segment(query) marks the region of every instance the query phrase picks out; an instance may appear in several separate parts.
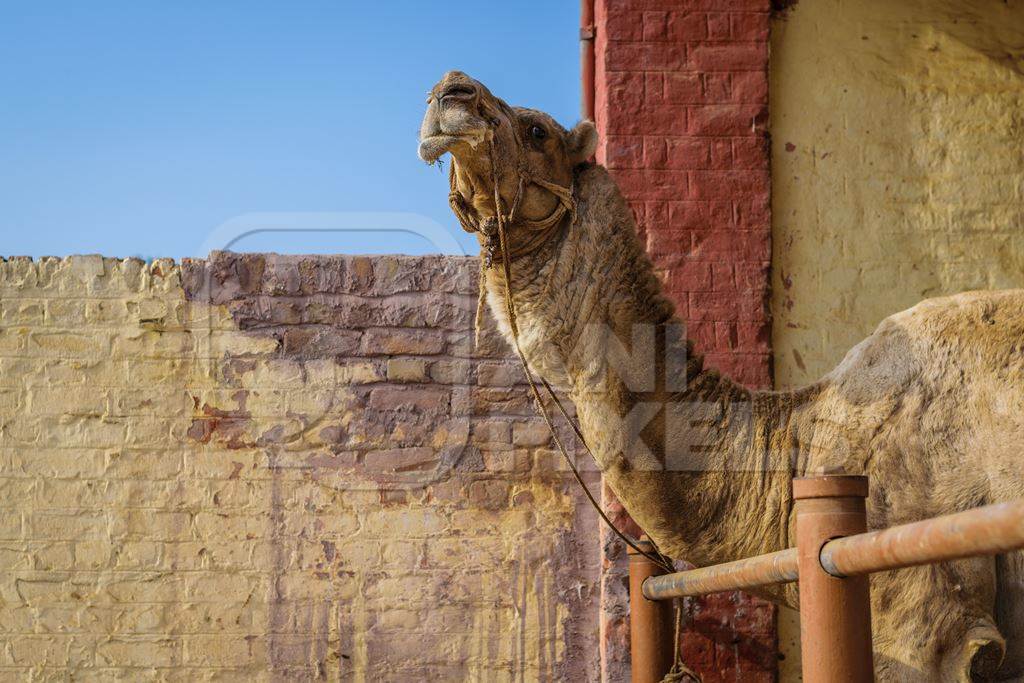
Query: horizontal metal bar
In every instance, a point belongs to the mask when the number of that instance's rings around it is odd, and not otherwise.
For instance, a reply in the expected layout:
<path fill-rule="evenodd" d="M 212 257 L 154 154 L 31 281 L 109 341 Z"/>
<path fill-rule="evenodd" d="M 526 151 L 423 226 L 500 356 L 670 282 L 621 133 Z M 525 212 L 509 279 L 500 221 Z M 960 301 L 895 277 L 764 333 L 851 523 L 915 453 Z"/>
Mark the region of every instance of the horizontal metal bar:
<path fill-rule="evenodd" d="M 796 548 L 712 566 L 648 578 L 642 585 L 643 595 L 651 600 L 660 600 L 734 590 L 794 581 L 798 578 L 798 562 Z"/>
<path fill-rule="evenodd" d="M 824 570 L 837 577 L 858 575 L 974 556 L 992 555 L 1024 548 L 1024 500 L 997 504 L 872 532 L 831 540 L 822 547 L 819 559 Z M 798 580 L 797 549 L 790 549 L 727 563 L 649 578 L 643 584 L 643 595 L 649 599 L 659 600 L 755 587 Z"/>
<path fill-rule="evenodd" d="M 863 574 L 967 557 L 997 554 L 1024 547 L 1024 500 L 991 505 L 962 512 L 834 540 L 824 544 L 820 554 L 821 565 L 828 573 L 839 577 Z"/>

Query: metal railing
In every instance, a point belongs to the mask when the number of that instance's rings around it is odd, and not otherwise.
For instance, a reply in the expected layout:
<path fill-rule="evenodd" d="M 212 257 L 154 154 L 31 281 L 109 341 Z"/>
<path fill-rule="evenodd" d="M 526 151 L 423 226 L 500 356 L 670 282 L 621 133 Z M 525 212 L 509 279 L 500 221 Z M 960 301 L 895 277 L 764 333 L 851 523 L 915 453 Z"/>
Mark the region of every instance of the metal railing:
<path fill-rule="evenodd" d="M 799 581 L 803 680 L 809 683 L 865 683 L 873 680 L 868 574 L 875 572 L 981 555 L 991 555 L 1024 548 L 1024 501 L 1002 503 L 872 532 L 866 532 L 867 477 L 833 475 L 793 480 L 793 496 L 796 503 L 796 548 L 708 567 L 663 575 L 651 560 L 631 550 L 630 557 L 632 683 L 658 683 L 671 666 L 674 633 L 669 599 Z"/>

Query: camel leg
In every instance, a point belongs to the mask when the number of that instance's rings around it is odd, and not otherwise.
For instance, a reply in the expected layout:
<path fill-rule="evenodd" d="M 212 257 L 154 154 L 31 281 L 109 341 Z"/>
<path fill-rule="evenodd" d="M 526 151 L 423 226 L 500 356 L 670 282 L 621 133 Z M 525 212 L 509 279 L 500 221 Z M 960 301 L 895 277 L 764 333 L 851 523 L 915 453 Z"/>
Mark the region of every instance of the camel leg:
<path fill-rule="evenodd" d="M 877 680 L 904 683 L 945 681 L 970 683 L 975 680 L 991 680 L 1002 656 L 1004 642 L 992 615 L 995 593 L 995 564 L 992 558 L 973 558 L 964 560 L 877 574 L 871 579 L 873 632 Z"/>

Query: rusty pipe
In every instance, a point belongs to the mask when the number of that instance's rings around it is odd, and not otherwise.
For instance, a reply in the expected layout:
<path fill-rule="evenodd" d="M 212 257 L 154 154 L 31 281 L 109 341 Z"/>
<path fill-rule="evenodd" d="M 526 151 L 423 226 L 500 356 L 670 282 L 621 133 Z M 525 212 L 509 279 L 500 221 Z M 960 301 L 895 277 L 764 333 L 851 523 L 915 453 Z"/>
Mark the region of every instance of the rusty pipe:
<path fill-rule="evenodd" d="M 647 599 L 643 594 L 642 585 L 648 577 L 659 574 L 664 570 L 648 557 L 629 547 L 630 625 L 631 683 L 659 683 L 672 666 L 674 651 L 674 629 L 672 603 L 664 601 L 660 602 Z M 646 552 L 653 553 L 655 547 L 649 540 L 641 539 L 637 545 Z"/>
<path fill-rule="evenodd" d="M 1024 500 L 996 504 L 913 523 L 834 540 L 824 545 L 820 555 L 821 566 L 830 574 L 838 577 L 858 575 L 973 556 L 997 554 L 1024 547 Z"/>
<path fill-rule="evenodd" d="M 595 25 L 594 0 L 581 0 L 580 31 L 579 35 L 581 55 L 581 78 L 582 92 L 581 113 L 583 118 L 593 121 L 595 114 L 595 48 L 594 44 L 595 34 Z"/>
<path fill-rule="evenodd" d="M 831 540 L 823 546 L 820 555 L 821 566 L 830 574 L 839 577 L 876 572 L 973 556 L 999 554 L 1024 547 L 1024 500 L 993 505 L 882 530 Z M 796 548 L 727 563 L 654 577 L 643 582 L 643 593 L 648 599 L 657 600 L 752 588 L 765 585 L 795 581 L 798 577 Z"/>
<path fill-rule="evenodd" d="M 659 600 L 752 588 L 760 586 L 795 581 L 798 577 L 797 549 L 790 549 L 717 565 L 648 578 L 643 584 L 643 595 L 649 599 Z"/>

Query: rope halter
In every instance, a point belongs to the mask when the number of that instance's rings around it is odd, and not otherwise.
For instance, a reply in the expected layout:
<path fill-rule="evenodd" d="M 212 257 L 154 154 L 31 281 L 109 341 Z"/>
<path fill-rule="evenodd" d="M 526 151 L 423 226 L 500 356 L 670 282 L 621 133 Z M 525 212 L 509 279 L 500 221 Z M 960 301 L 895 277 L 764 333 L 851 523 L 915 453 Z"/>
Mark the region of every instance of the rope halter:
<path fill-rule="evenodd" d="M 461 226 L 467 232 L 483 235 L 483 268 L 487 269 L 504 258 L 500 245 L 499 234 L 499 222 L 507 227 L 514 225 L 524 228 L 528 235 L 527 240 L 508 249 L 508 257 L 513 259 L 535 252 L 556 232 L 567 213 L 574 221 L 576 217 L 576 206 L 573 184 L 567 187 L 534 176 L 520 156 L 517 172 L 517 189 L 507 214 L 502 212 L 501 202 L 496 202 L 496 215 L 481 219 L 478 213 L 457 190 L 455 161 L 449 166 L 449 203 Z M 533 184 L 546 190 L 555 196 L 559 203 L 547 217 L 537 220 L 519 218 L 518 213 L 527 184 Z M 490 157 L 492 178 L 497 196 L 497 170 L 493 131 L 488 136 L 488 152 Z M 517 150 L 521 150 L 518 131 L 513 127 Z"/>

